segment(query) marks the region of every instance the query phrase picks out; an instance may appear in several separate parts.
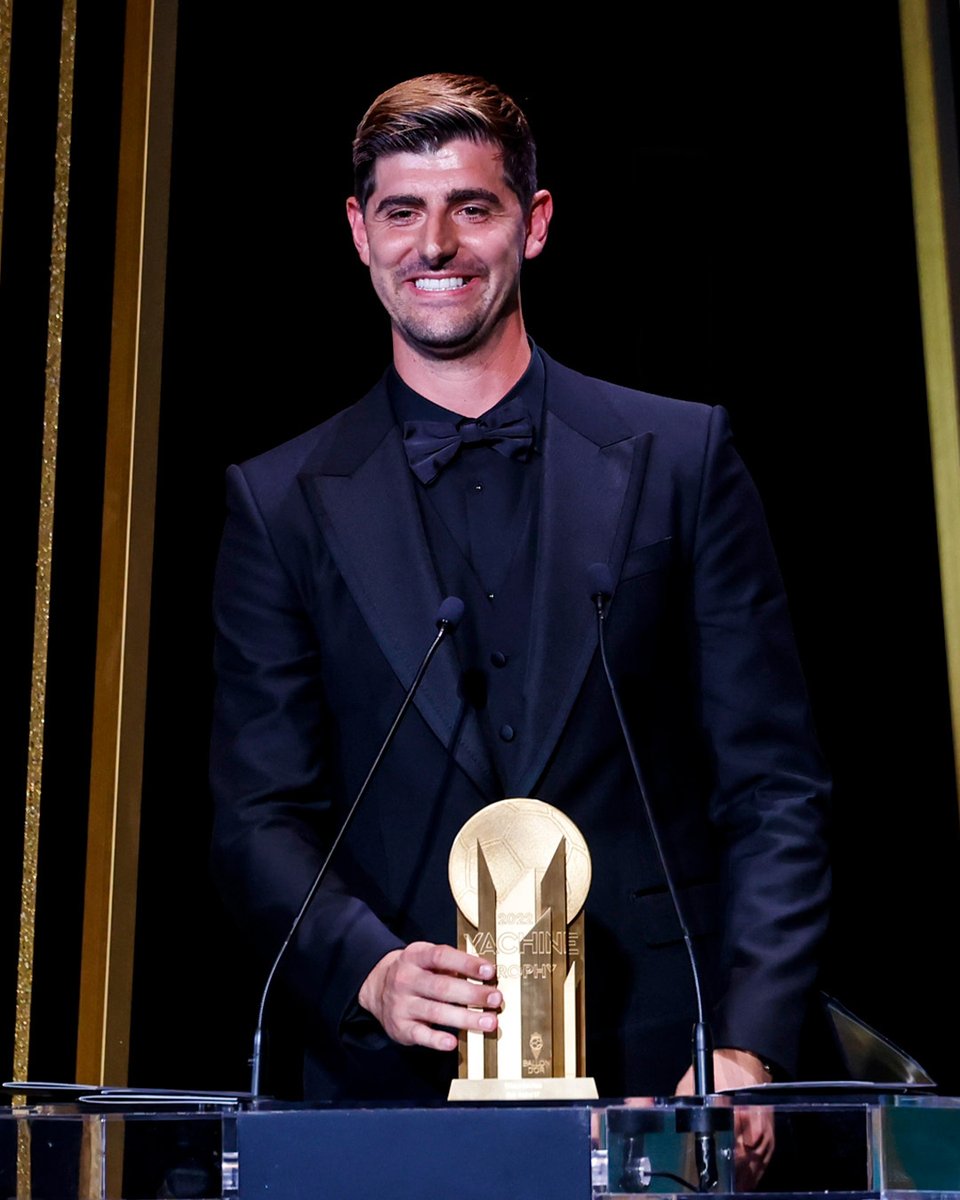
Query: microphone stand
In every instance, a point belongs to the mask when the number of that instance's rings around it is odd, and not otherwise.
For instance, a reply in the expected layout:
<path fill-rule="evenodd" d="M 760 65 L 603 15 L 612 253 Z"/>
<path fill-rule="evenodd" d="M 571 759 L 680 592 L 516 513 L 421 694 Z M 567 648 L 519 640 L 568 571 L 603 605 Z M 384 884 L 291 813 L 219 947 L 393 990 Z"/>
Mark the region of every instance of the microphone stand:
<path fill-rule="evenodd" d="M 691 935 L 685 919 L 666 854 L 663 847 L 636 751 L 607 658 L 604 634 L 607 601 L 612 598 L 613 586 L 611 574 L 605 563 L 595 563 L 589 569 L 592 599 L 596 608 L 598 643 L 602 665 L 622 732 L 661 870 L 674 908 L 689 961 L 695 991 L 697 1018 L 692 1030 L 692 1060 L 695 1093 L 704 1105 L 701 1115 L 691 1114 L 691 1128 L 696 1132 L 697 1166 L 700 1192 L 715 1190 L 717 1183 L 716 1151 L 709 1114 L 705 1106 L 706 1098 L 714 1093 L 713 1048 L 711 1030 L 705 1018 L 700 977 Z"/>
<path fill-rule="evenodd" d="M 271 966 L 261 997 L 253 1043 L 253 1053 L 250 1061 L 251 1071 L 251 1091 L 254 1103 L 259 1098 L 262 1038 L 265 1008 L 273 980 L 280 965 L 326 875 L 328 868 L 398 729 L 418 690 L 431 661 L 444 638 L 455 630 L 463 616 L 464 606 L 460 598 L 451 596 L 446 598 L 441 604 L 436 617 L 437 634 L 422 660 L 411 685 L 364 780 L 333 841 Z"/>

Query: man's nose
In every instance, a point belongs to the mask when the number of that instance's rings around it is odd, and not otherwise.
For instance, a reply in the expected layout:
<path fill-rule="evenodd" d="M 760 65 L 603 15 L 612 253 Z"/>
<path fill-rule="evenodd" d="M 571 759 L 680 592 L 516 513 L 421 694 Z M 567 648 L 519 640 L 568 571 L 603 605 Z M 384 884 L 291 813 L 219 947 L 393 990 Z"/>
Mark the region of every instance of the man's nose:
<path fill-rule="evenodd" d="M 424 262 L 434 269 L 439 268 L 455 256 L 458 246 L 454 223 L 444 214 L 435 214 L 427 217 L 422 226 L 422 238 L 419 252 Z"/>

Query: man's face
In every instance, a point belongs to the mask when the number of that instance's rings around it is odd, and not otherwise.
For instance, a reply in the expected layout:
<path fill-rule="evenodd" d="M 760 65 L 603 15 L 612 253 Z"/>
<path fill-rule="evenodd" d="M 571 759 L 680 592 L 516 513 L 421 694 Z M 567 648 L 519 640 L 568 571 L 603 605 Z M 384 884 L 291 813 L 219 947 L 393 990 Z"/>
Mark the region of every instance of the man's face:
<path fill-rule="evenodd" d="M 456 358 L 483 345 L 505 321 L 519 317 L 519 278 L 522 261 L 541 253 L 552 209 L 548 192 L 537 192 L 528 215 L 523 214 L 518 197 L 505 182 L 498 146 L 456 138 L 435 152 L 392 154 L 376 160 L 373 192 L 362 212 L 356 199 L 348 200 L 348 214 L 358 254 L 370 270 L 374 288 L 392 320 L 394 330 L 412 349 L 431 357 Z"/>

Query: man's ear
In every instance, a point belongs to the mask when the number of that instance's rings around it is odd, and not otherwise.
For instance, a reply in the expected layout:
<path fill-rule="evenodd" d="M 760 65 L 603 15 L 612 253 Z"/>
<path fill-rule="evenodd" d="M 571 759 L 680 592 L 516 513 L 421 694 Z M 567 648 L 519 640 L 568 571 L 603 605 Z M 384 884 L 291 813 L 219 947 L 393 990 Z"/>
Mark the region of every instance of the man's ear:
<path fill-rule="evenodd" d="M 549 191 L 541 189 L 534 194 L 526 223 L 526 237 L 523 256 L 528 259 L 536 258 L 542 251 L 546 243 L 550 223 L 553 213 L 553 200 Z"/>
<path fill-rule="evenodd" d="M 369 252 L 363 211 L 359 201 L 356 197 L 350 197 L 346 202 L 347 216 L 351 229 L 353 241 L 363 265 L 369 266 Z"/>

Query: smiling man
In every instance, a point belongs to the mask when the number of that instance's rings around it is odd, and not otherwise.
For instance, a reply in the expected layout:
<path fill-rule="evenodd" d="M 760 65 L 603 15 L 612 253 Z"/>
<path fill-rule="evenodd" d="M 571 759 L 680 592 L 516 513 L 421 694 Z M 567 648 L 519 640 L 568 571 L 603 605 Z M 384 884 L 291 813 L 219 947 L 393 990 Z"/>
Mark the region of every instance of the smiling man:
<path fill-rule="evenodd" d="M 399 153 L 386 157 L 377 165 L 374 190 L 363 205 L 355 196 L 348 201 L 348 215 L 357 249 L 398 336 L 394 359 L 398 370 L 415 369 L 422 358 L 463 359 L 485 345 L 491 361 L 509 354 L 511 369 L 530 355 L 524 342 L 518 280 L 523 259 L 538 256 L 545 243 L 553 205 L 548 192 L 536 192 L 525 209 L 503 176 L 502 157 L 491 145 L 457 138 L 429 154 Z"/>
<path fill-rule="evenodd" d="M 306 1087 L 313 1098 L 441 1096 L 456 1068 L 455 1029 L 495 1030 L 501 1001 L 491 963 L 458 952 L 445 862 L 456 832 L 476 810 L 506 796 L 535 796 L 566 811 L 587 837 L 595 876 L 587 904 L 587 1065 L 604 1095 L 671 1093 L 685 1072 L 694 1004 L 687 963 L 598 659 L 587 568 L 605 562 L 616 584 L 606 623 L 611 656 L 702 962 L 717 1044 L 717 1086 L 741 1084 L 796 1070 L 798 1032 L 814 981 L 829 889 L 822 822 L 828 787 L 812 728 L 780 580 L 755 491 L 731 443 L 723 411 L 618 388 L 563 368 L 527 339 L 520 299 L 521 265 L 544 251 L 553 209 L 551 194 L 537 188 L 534 145 L 524 115 L 498 88 L 471 76 L 433 75 L 402 83 L 379 97 L 362 120 L 354 145 L 355 193 L 346 206 L 354 244 L 393 326 L 393 364 L 371 394 L 311 432 L 229 473 L 230 508 L 216 583 L 218 694 L 211 770 L 217 802 L 215 861 L 227 899 L 272 956 L 306 892 L 330 836 L 359 787 L 430 639 L 432 618 L 444 594 L 462 596 L 467 612 L 455 639 L 438 656 L 298 936 L 285 976 L 310 1016 Z M 768 1131 L 742 1130 L 754 1176 L 770 1153 Z"/>

